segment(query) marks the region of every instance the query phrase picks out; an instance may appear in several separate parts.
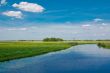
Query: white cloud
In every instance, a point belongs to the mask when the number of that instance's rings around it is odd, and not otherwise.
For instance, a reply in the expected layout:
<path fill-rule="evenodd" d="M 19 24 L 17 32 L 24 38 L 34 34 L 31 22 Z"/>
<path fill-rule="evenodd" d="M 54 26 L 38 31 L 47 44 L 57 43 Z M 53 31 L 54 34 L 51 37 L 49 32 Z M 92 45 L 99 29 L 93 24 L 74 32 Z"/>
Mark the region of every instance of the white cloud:
<path fill-rule="evenodd" d="M 24 2 L 20 2 L 19 4 L 14 3 L 12 6 L 25 11 L 32 12 L 43 12 L 44 10 L 44 9 L 41 5 L 33 3 Z"/>
<path fill-rule="evenodd" d="M 95 17 L 94 22 L 98 22 L 103 21 L 103 19 L 97 18 L 96 19 Z"/>
<path fill-rule="evenodd" d="M 7 3 L 6 0 L 1 0 L 0 3 L 1 5 L 2 3 L 2 5 Z"/>
<path fill-rule="evenodd" d="M 23 15 L 21 11 L 5 11 L 7 12 L 3 12 L 2 14 L 8 16 L 18 18 L 22 18 Z"/>
<path fill-rule="evenodd" d="M 28 30 L 28 28 L 9 28 L 6 30 L 15 31 L 17 30 L 20 31 L 18 30 L 23 31 Z"/>
<path fill-rule="evenodd" d="M 108 25 L 106 23 L 102 23 L 102 25 L 105 25 L 103 26 Z"/>
<path fill-rule="evenodd" d="M 0 40 L 6 39 L 15 40 L 13 39 L 18 40 L 25 39 L 27 40 L 31 39 L 29 40 L 36 39 L 34 40 L 38 39 L 42 39 L 46 37 L 57 37 L 67 39 L 87 39 L 85 40 L 90 39 L 110 39 L 110 25 L 102 26 L 104 25 L 95 24 L 97 25 L 87 24 L 81 24 L 77 25 L 73 24 L 74 25 L 69 24 L 71 25 L 67 24 L 69 25 L 65 24 L 58 24 L 60 25 L 56 24 L 58 25 L 54 24 L 50 24 L 52 25 L 41 26 L 43 27 L 39 26 L 31 26 L 27 27 L 29 26 L 25 27 L 0 27 L 0 34 L 3 34 L 1 35 L 0 36 Z M 89 28 L 89 30 L 82 29 L 82 26 Z"/>
<path fill-rule="evenodd" d="M 88 24 L 84 24 L 84 25 L 81 26 L 83 27 L 90 27 L 92 25 Z"/>

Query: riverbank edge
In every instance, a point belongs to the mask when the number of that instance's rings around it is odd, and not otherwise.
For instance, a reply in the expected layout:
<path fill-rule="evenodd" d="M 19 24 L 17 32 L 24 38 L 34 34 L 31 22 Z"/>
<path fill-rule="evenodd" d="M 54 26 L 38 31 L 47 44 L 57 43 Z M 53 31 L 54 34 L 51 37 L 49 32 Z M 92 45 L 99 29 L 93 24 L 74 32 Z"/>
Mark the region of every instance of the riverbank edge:
<path fill-rule="evenodd" d="M 61 48 L 56 48 L 56 49 L 52 51 L 50 50 L 51 51 L 46 51 L 39 53 L 30 54 L 22 56 L 18 56 L 10 58 L 5 59 L 1 59 L 0 62 L 4 62 L 13 60 L 18 59 L 26 58 L 31 57 L 38 56 L 46 54 L 53 52 L 55 52 L 67 49 L 73 47 L 71 46 L 75 46 L 79 44 L 75 44 L 71 43 L 73 44 L 68 43 L 66 43 L 64 44 L 69 45 Z M 50 46 L 51 46 L 51 45 L 50 44 Z"/>

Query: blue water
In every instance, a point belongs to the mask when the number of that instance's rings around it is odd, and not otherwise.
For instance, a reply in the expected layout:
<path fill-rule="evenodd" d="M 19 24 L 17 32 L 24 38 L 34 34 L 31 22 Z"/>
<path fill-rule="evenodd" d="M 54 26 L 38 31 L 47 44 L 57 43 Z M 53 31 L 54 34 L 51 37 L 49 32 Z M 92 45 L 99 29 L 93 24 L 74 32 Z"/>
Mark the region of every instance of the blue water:
<path fill-rule="evenodd" d="M 69 48 L 69 49 L 57 52 L 55 52 L 39 56 L 32 57 L 20 59 L 5 62 L 1 62 L 0 65 L 0 73 L 110 73 L 110 50 L 108 49 L 100 48 L 96 45 L 94 44 L 90 45 L 89 44 L 85 45 L 81 45 Z"/>

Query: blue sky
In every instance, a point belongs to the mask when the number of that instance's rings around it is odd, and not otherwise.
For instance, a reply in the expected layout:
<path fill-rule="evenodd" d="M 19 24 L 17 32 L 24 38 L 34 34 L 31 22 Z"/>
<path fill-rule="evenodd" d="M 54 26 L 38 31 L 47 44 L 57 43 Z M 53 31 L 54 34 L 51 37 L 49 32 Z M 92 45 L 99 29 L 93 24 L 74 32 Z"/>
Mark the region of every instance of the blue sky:
<path fill-rule="evenodd" d="M 1 0 L 0 3 L 0 34 L 3 34 L 1 35 L 0 36 L 0 40 L 15 40 L 24 39 L 28 40 L 35 39 L 42 39 L 46 37 L 58 37 L 66 39 L 110 39 L 110 24 L 109 26 L 110 20 L 110 0 Z"/>

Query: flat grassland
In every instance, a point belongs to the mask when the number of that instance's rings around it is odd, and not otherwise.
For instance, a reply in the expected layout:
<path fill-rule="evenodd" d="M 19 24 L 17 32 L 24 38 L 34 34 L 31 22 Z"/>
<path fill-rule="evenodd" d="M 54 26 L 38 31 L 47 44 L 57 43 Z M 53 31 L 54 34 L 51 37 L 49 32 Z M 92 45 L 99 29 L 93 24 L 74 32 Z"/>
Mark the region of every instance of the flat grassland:
<path fill-rule="evenodd" d="M 34 56 L 37 55 L 45 54 L 45 53 L 57 51 L 61 50 L 66 49 L 72 46 L 73 45 L 67 44 L 69 43 L 59 42 L 0 42 L 0 61 L 8 61 L 9 60 L 21 58 Z"/>
<path fill-rule="evenodd" d="M 70 48 L 72 46 L 78 45 L 81 44 L 96 44 L 100 47 L 106 48 L 110 48 L 110 41 L 98 41 L 88 40 L 90 41 L 86 40 L 77 40 L 75 41 L 71 41 L 55 42 L 49 42 L 33 41 L 4 41 L 0 42 L 0 62 L 5 61 L 16 59 L 21 58 L 35 56 L 51 52 L 62 50 Z"/>

